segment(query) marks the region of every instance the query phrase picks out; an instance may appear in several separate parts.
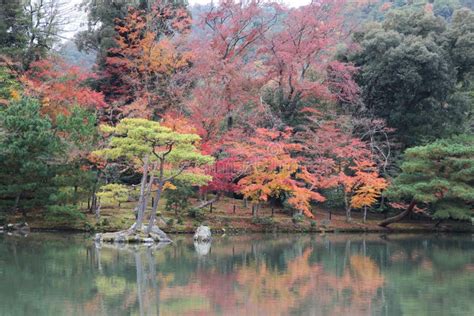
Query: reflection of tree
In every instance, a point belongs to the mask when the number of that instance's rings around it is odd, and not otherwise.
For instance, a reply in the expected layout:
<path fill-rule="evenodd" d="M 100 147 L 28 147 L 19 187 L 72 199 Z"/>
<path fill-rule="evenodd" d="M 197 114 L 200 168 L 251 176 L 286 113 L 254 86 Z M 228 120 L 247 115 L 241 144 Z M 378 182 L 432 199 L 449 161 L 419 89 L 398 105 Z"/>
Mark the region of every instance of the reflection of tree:
<path fill-rule="evenodd" d="M 97 264 L 102 268 L 98 270 L 107 274 L 106 269 L 101 266 L 108 265 L 108 262 L 104 263 L 104 254 L 107 259 L 107 252 L 112 251 L 118 258 L 123 257 L 128 258 L 132 257 L 135 268 L 135 282 L 122 278 L 100 275 L 96 279 L 98 295 L 91 300 L 91 303 L 95 303 L 102 308 L 103 314 L 115 314 L 114 308 L 110 309 L 109 302 L 119 299 L 119 305 L 125 310 L 133 314 L 144 315 L 160 315 L 160 288 L 158 284 L 158 278 L 156 270 L 156 262 L 153 251 L 160 251 L 159 247 L 135 246 L 122 246 L 120 249 L 109 245 L 105 245 L 107 249 L 102 249 L 96 244 L 96 248 L 101 255 L 97 256 Z"/>
<path fill-rule="evenodd" d="M 405 260 L 401 261 L 398 255 L 392 259 L 393 265 L 386 274 L 389 281 L 388 290 L 396 293 L 395 301 L 399 303 L 400 314 L 409 315 L 474 315 L 474 306 L 472 298 L 474 297 L 474 274 L 472 270 L 474 255 L 472 248 L 464 248 L 461 244 L 442 242 L 433 247 L 429 242 L 426 248 L 432 250 L 423 252 L 417 249 L 404 253 Z M 404 252 L 400 249 L 399 254 Z"/>
<path fill-rule="evenodd" d="M 277 315 L 285 315 L 297 310 L 304 301 L 316 299 L 326 314 L 334 314 L 350 312 L 354 315 L 365 314 L 372 309 L 371 302 L 377 294 L 377 290 L 383 286 L 383 279 L 377 266 L 374 261 L 367 257 L 355 256 L 350 257 L 349 264 L 342 276 L 337 276 L 324 270 L 322 264 L 310 264 L 310 257 L 314 249 L 307 247 L 300 255 L 287 261 L 285 270 L 281 270 L 268 264 L 265 260 L 257 260 L 238 267 L 233 272 L 221 273 L 213 269 L 209 270 L 205 269 L 198 270 L 193 278 L 194 282 L 180 286 L 168 287 L 163 289 L 161 298 L 165 301 L 181 302 L 183 306 L 189 306 L 188 312 L 200 312 L 210 314 L 219 310 L 225 310 L 226 314 Z M 201 302 L 199 309 L 185 303 L 189 300 Z M 342 301 L 347 293 L 351 294 L 348 300 Z M 336 302 L 341 303 L 342 308 L 338 308 L 339 304 L 333 304 Z M 186 313 L 186 309 L 181 309 L 181 313 Z"/>
<path fill-rule="evenodd" d="M 329 235 L 325 238 L 293 235 L 256 237 L 248 236 L 213 240 L 212 251 L 203 258 L 198 255 L 190 238 L 177 238 L 176 243 L 162 249 L 146 248 L 97 248 L 87 244 L 83 238 L 57 235 L 42 235 L 38 237 L 33 234 L 27 238 L 0 237 L 0 315 L 58 315 L 62 314 L 83 315 L 206 315 L 222 314 L 229 315 L 284 315 L 288 314 L 319 315 L 343 315 L 392 314 L 421 315 L 433 314 L 458 315 L 474 314 L 474 255 L 470 238 L 456 237 L 435 238 L 419 235 L 406 239 L 395 235 L 383 240 L 374 235 L 362 236 Z"/>
<path fill-rule="evenodd" d="M 289 262 L 287 271 L 283 273 L 277 273 L 267 268 L 265 264 L 255 267 L 244 267 L 239 273 L 238 281 L 241 286 L 241 300 L 247 302 L 245 307 L 249 313 L 256 310 L 257 314 L 268 313 L 274 315 L 284 315 L 293 310 L 298 310 L 300 303 L 309 300 L 318 302 L 318 308 L 325 311 L 324 314 L 338 314 L 350 312 L 351 315 L 366 314 L 371 308 L 370 303 L 383 283 L 383 279 L 377 266 L 370 258 L 361 256 L 351 256 L 349 265 L 341 277 L 328 272 L 319 264 L 309 264 L 309 258 L 313 249 L 307 248 L 301 256 Z M 346 302 L 339 300 L 348 295 Z M 333 304 L 338 301 L 339 304 Z"/>
<path fill-rule="evenodd" d="M 268 268 L 265 262 L 255 265 L 243 267 L 238 274 L 238 282 L 240 286 L 239 299 L 247 312 L 254 311 L 256 314 L 267 313 L 274 315 L 283 314 L 287 314 L 290 309 L 297 307 L 299 301 L 308 295 L 317 285 L 313 276 L 320 274 L 321 265 L 309 266 L 308 259 L 311 253 L 310 247 L 304 251 L 303 255 L 289 262 L 287 266 L 287 270 L 283 273 Z"/>
<path fill-rule="evenodd" d="M 20 237 L 0 237 L 0 315 L 43 315 L 86 314 L 87 302 L 90 297 L 91 288 L 95 288 L 95 269 L 92 263 L 94 259 L 94 253 L 90 247 L 85 246 L 84 238 L 72 235 L 39 235 L 33 233 L 26 238 Z"/>
<path fill-rule="evenodd" d="M 160 291 L 157 282 L 157 278 L 155 264 L 151 249 L 147 248 L 144 255 L 140 250 L 134 252 L 137 279 L 137 297 L 139 309 L 139 315 L 159 315 L 160 311 L 159 307 L 160 303 Z M 142 260 L 145 255 L 145 260 L 148 264 L 148 267 Z"/>

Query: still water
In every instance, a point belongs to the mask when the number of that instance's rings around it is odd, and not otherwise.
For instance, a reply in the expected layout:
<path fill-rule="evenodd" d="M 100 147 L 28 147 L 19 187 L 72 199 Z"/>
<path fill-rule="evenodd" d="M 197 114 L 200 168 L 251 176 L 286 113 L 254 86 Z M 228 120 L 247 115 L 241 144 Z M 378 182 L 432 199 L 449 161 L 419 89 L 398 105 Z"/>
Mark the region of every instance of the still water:
<path fill-rule="evenodd" d="M 191 236 L 175 237 L 175 243 L 162 248 L 130 247 L 121 249 L 94 245 L 88 236 L 55 234 L 31 234 L 27 237 L 0 235 L 0 315 L 232 315 L 474 315 L 474 238 L 470 235 L 310 235 L 258 235 L 215 238 L 211 247 L 193 245 Z"/>

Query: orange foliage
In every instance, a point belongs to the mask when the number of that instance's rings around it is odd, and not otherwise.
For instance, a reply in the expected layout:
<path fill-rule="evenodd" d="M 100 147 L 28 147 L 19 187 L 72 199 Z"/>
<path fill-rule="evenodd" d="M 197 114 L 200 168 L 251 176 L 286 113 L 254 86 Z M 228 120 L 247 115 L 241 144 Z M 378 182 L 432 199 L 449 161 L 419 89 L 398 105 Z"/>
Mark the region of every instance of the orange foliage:
<path fill-rule="evenodd" d="M 15 101 L 19 101 L 21 99 L 21 95 L 17 90 L 13 89 L 11 89 L 10 94 L 11 99 Z"/>
<path fill-rule="evenodd" d="M 324 201 L 324 198 L 318 193 L 313 190 L 318 187 L 318 180 L 301 164 L 300 160 L 292 156 L 292 152 L 296 150 L 301 150 L 301 146 L 290 141 L 292 130 L 288 129 L 281 131 L 262 129 L 257 129 L 254 135 L 249 137 L 243 142 L 232 142 L 233 147 L 229 148 L 229 152 L 239 158 L 237 159 L 241 162 L 243 177 L 238 183 L 241 187 L 241 192 L 247 198 L 256 202 L 264 202 L 269 200 L 269 198 L 279 198 L 289 194 L 288 203 L 296 209 L 302 212 L 309 217 L 313 217 L 310 207 L 310 201 Z M 237 139 L 242 137 L 235 136 Z"/>
<path fill-rule="evenodd" d="M 174 33 L 183 33 L 189 28 L 190 18 L 185 10 L 158 0 L 149 13 L 139 10 L 130 8 L 127 16 L 122 20 L 116 20 L 116 30 L 118 34 L 116 41 L 117 47 L 109 49 L 105 74 L 109 81 L 114 81 L 113 85 L 104 87 L 110 97 L 110 101 L 116 102 L 121 105 L 119 110 L 122 116 L 150 118 L 156 115 L 160 115 L 167 109 L 176 104 L 182 93 L 180 84 L 184 81 L 180 74 L 185 72 L 190 65 L 192 53 L 179 49 L 181 38 L 173 38 Z"/>
<path fill-rule="evenodd" d="M 356 161 L 356 166 L 352 168 L 355 172 L 355 173 L 350 182 L 353 185 L 349 186 L 354 193 L 351 200 L 351 206 L 355 208 L 369 207 L 375 203 L 383 190 L 389 185 L 386 180 L 380 177 L 374 163 L 365 161 L 360 162 Z"/>
<path fill-rule="evenodd" d="M 304 163 L 310 172 L 318 178 L 321 186 L 327 188 L 340 186 L 343 190 L 345 195 L 347 217 L 350 218 L 350 207 L 358 208 L 373 205 L 381 194 L 382 190 L 386 188 L 388 184 L 386 180 L 380 177 L 372 154 L 365 142 L 353 136 L 349 119 L 345 120 L 344 116 L 339 116 L 337 120 L 327 121 L 320 112 L 309 109 L 305 109 L 309 123 L 308 126 L 319 126 L 315 129 L 309 128 L 297 135 L 298 140 L 305 145 L 305 155 Z"/>
<path fill-rule="evenodd" d="M 90 169 L 93 165 L 96 168 L 101 170 L 106 168 L 107 162 L 104 158 L 103 158 L 93 153 L 89 153 L 87 157 L 87 161 L 89 162 L 90 166 L 86 167 Z"/>
<path fill-rule="evenodd" d="M 31 64 L 30 70 L 25 73 L 21 80 L 25 87 L 26 94 L 40 99 L 42 103 L 42 113 L 55 119 L 58 114 L 69 115 L 73 106 L 77 106 L 95 109 L 102 108 L 106 106 L 102 93 L 97 92 L 85 85 L 86 80 L 93 77 L 93 75 L 84 71 L 76 66 L 67 65 L 63 60 L 56 58 L 37 61 Z"/>
<path fill-rule="evenodd" d="M 162 125 L 170 128 L 174 131 L 176 131 L 180 133 L 187 133 L 196 134 L 197 130 L 191 122 L 186 118 L 182 116 L 170 113 L 168 113 L 163 116 L 163 120 Z"/>

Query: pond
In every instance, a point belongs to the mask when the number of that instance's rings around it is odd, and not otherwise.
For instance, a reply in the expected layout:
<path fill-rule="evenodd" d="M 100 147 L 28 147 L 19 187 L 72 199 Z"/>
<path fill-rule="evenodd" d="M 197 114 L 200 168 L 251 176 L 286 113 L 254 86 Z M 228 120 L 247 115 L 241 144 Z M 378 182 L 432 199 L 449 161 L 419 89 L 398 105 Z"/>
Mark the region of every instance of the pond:
<path fill-rule="evenodd" d="M 256 235 L 215 238 L 211 246 L 193 244 L 191 236 L 175 236 L 175 243 L 164 247 L 127 247 L 120 249 L 103 245 L 99 247 L 90 241 L 90 236 L 65 234 L 36 234 L 25 236 L 0 235 L 0 315 L 418 315 L 474 315 L 474 241 L 471 235 L 312 235 Z"/>

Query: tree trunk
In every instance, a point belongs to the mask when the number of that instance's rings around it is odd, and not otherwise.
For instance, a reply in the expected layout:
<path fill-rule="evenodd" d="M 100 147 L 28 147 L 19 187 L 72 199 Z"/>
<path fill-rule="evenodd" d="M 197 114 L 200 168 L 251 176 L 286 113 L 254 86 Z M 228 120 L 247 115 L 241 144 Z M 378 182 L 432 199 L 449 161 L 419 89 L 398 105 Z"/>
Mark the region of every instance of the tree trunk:
<path fill-rule="evenodd" d="M 96 218 L 98 219 L 100 218 L 100 214 L 101 208 L 100 198 L 96 198 L 96 202 L 98 199 L 98 201 L 95 211 Z"/>
<path fill-rule="evenodd" d="M 393 217 L 391 217 L 379 223 L 379 226 L 386 227 L 391 224 L 397 222 L 401 220 L 405 217 L 412 212 L 416 204 L 416 203 L 413 199 L 412 201 L 406 210 L 397 215 Z"/>
<path fill-rule="evenodd" d="M 152 206 L 152 210 L 150 215 L 149 224 L 147 228 L 147 233 L 149 234 L 152 230 L 152 226 L 153 228 L 156 218 L 157 210 L 160 200 L 165 180 L 164 179 L 164 159 L 161 159 L 159 163 L 159 168 L 158 187 L 156 193 L 155 200 Z"/>
<path fill-rule="evenodd" d="M 140 229 L 143 223 L 144 215 L 146 209 L 146 205 L 145 192 L 148 175 L 148 162 L 149 158 L 150 157 L 146 156 L 144 161 L 143 172 L 140 188 L 140 194 L 139 198 L 137 211 L 136 224 L 133 229 L 134 233 L 139 227 Z M 150 186 L 151 188 L 151 184 L 150 182 Z"/>
<path fill-rule="evenodd" d="M 382 194 L 379 208 L 379 210 L 383 210 L 383 213 L 385 217 L 383 218 L 387 218 L 386 216 L 388 209 L 384 209 L 385 201 L 385 196 L 383 195 Z"/>
<path fill-rule="evenodd" d="M 95 192 L 93 192 L 93 194 L 91 198 L 91 203 L 89 211 L 94 214 L 95 214 L 95 213 L 97 206 L 97 195 L 96 197 Z"/>
<path fill-rule="evenodd" d="M 205 201 L 202 202 L 192 207 L 194 208 L 198 208 L 200 209 L 206 207 L 211 204 L 219 200 L 221 196 L 219 193 L 216 197 L 211 200 Z"/>
<path fill-rule="evenodd" d="M 91 194 L 90 199 L 91 202 L 90 203 L 89 212 L 91 213 L 95 213 L 97 204 L 97 195 L 96 197 L 98 182 L 98 178 L 96 178 L 96 180 L 93 185 Z"/>
<path fill-rule="evenodd" d="M 144 218 L 148 204 L 148 201 L 150 197 L 153 184 L 155 180 L 154 174 L 152 173 L 149 180 L 148 185 L 146 188 L 146 191 L 143 198 L 141 206 L 142 210 L 142 217 L 140 223 L 140 228 L 143 223 Z M 152 196 L 152 205 L 154 205 L 154 199 Z M 151 170 L 154 170 L 154 166 L 153 169 Z"/>
<path fill-rule="evenodd" d="M 76 185 L 74 186 L 73 199 L 73 205 L 76 206 L 77 206 L 78 202 L 78 186 Z"/>
<path fill-rule="evenodd" d="M 344 199 L 346 211 L 346 221 L 350 222 L 351 220 L 351 208 L 348 197 L 346 193 L 344 193 Z"/>
<path fill-rule="evenodd" d="M 19 204 L 20 199 L 22 192 L 19 192 L 15 198 L 14 206 L 13 207 L 12 212 L 15 213 L 17 211 Z"/>
<path fill-rule="evenodd" d="M 160 180 L 159 185 L 158 183 L 158 188 L 156 192 L 155 201 L 154 205 L 152 207 L 152 211 L 151 211 L 149 223 L 147 228 L 147 232 L 148 234 L 151 233 L 153 227 L 156 219 L 157 210 L 161 196 L 162 191 L 164 183 L 163 184 L 163 180 Z"/>
<path fill-rule="evenodd" d="M 367 219 L 367 206 L 364 206 L 364 211 L 363 222 L 365 223 Z"/>

